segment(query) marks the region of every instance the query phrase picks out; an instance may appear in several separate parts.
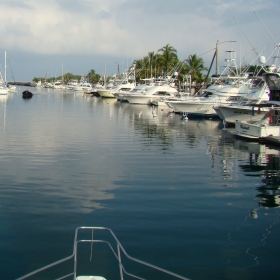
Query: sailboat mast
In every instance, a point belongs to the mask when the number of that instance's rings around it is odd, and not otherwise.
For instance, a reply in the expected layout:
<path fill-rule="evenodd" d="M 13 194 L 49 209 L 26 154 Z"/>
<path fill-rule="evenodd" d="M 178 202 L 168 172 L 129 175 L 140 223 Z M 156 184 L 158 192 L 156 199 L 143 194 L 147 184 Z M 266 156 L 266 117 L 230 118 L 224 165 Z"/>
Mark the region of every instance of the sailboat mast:
<path fill-rule="evenodd" d="M 7 84 L 6 81 L 6 70 L 7 66 L 6 61 L 6 57 L 7 55 L 5 50 L 5 64 L 4 68 L 5 66 L 4 76 L 4 80 L 5 86 Z"/>
<path fill-rule="evenodd" d="M 63 61 L 62 64 L 62 84 L 64 82 L 63 71 L 64 71 L 63 66 Z"/>

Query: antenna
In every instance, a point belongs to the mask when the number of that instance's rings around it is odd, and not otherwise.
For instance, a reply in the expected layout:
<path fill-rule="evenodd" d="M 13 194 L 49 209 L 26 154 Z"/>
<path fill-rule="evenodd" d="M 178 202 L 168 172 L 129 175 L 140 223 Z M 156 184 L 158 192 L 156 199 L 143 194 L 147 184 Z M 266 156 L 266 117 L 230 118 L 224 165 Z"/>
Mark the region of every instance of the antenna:
<path fill-rule="evenodd" d="M 276 45 L 277 45 L 276 41 L 275 40 L 271 34 L 268 29 L 259 16 L 256 12 L 256 11 L 253 12 L 257 15 L 261 22 L 264 26 L 267 31 Z"/>
<path fill-rule="evenodd" d="M 258 56 L 259 56 L 255 49 L 257 48 L 254 48 L 247 36 L 243 30 L 238 22 L 235 17 L 233 17 L 239 26 L 243 33 L 246 38 L 250 44 L 253 50 L 256 54 Z"/>

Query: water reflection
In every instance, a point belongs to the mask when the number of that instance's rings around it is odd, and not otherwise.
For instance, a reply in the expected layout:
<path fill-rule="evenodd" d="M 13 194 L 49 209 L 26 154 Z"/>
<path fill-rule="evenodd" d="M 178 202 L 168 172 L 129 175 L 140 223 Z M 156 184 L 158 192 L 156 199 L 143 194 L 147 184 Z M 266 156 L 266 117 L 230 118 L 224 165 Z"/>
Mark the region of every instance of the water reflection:
<path fill-rule="evenodd" d="M 244 271 L 244 268 L 256 263 L 253 254 L 270 260 L 274 257 L 266 254 L 273 247 L 266 243 L 265 252 L 252 249 L 263 244 L 262 239 L 269 229 L 275 230 L 274 223 L 278 217 L 276 212 L 279 205 L 279 151 L 261 144 L 238 140 L 222 128 L 222 122 L 215 120 L 183 120 L 180 115 L 173 114 L 166 108 L 153 108 L 148 106 L 120 103 L 113 99 L 103 99 L 66 92 L 55 92 L 50 90 L 34 89 L 34 95 L 30 102 L 24 102 L 20 95 L 14 95 L 12 101 L 1 103 L 1 124 L 5 123 L 5 135 L 2 129 L 0 146 L 1 204 L 3 210 L 0 215 L 5 244 L 7 236 L 15 236 L 21 245 L 26 243 L 26 233 L 32 232 L 32 243 L 37 238 L 36 255 L 25 262 L 35 265 L 45 248 L 41 248 L 42 234 L 47 228 L 50 238 L 45 240 L 45 245 L 54 244 L 56 253 L 61 244 L 52 235 L 61 241 L 66 231 L 72 241 L 73 227 L 83 225 L 108 225 L 121 233 L 122 238 L 130 247 L 131 253 L 135 252 L 141 256 L 141 250 L 150 252 L 143 259 L 165 265 L 176 264 L 176 272 L 198 279 L 197 270 L 204 267 L 202 278 L 224 279 L 243 278 L 249 274 L 251 279 L 257 279 L 258 272 Z M 20 248 L 11 241 L 3 253 L 12 255 L 11 247 L 28 256 L 30 248 Z M 22 255 L 18 253 L 18 264 L 3 257 L 5 262 L 11 263 L 10 274 L 22 261 Z M 70 252 L 61 251 L 64 257 Z M 48 258 L 53 251 L 45 254 Z"/>
<path fill-rule="evenodd" d="M 3 121 L 1 123 L 2 130 L 5 135 L 6 123 L 6 105 L 8 97 L 8 95 L 0 95 L 0 105 L 1 119 L 3 119 Z"/>
<path fill-rule="evenodd" d="M 180 115 L 174 114 L 170 108 L 166 106 L 153 107 L 146 105 L 140 105 L 117 102 L 113 102 L 116 109 L 114 113 L 115 117 L 120 120 L 127 119 L 132 130 L 146 137 L 145 143 L 145 147 L 149 147 L 149 145 L 160 144 L 164 150 L 171 148 L 178 139 L 185 141 L 188 146 L 197 146 L 200 140 L 211 135 L 218 133 L 221 123 L 217 120 L 184 120 Z"/>
<path fill-rule="evenodd" d="M 280 170 L 280 151 L 270 147 L 268 147 L 263 144 L 256 143 L 240 142 L 242 149 L 247 148 L 245 149 L 248 153 L 248 162 L 246 163 L 240 164 L 240 168 L 244 171 L 245 176 L 259 176 L 263 184 L 255 189 L 259 192 L 256 196 L 258 199 L 260 207 L 267 207 L 271 208 L 275 207 L 279 207 L 280 203 Z"/>

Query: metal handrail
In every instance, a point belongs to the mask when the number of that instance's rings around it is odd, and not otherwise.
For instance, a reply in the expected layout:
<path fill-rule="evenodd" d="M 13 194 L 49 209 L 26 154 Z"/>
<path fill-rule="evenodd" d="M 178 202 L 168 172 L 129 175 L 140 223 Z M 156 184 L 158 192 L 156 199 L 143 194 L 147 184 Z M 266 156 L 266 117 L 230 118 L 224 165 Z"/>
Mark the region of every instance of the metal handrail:
<path fill-rule="evenodd" d="M 108 245 L 119 264 L 120 279 L 123 280 L 123 276 L 124 274 L 132 277 L 136 279 L 144 279 L 140 277 L 127 272 L 124 267 L 122 263 L 121 256 L 121 252 L 128 259 L 134 262 L 156 270 L 174 277 L 178 279 L 189 280 L 189 279 L 177 274 L 162 268 L 140 260 L 132 257 L 128 255 L 116 236 L 111 229 L 103 227 L 78 227 L 75 231 L 74 244 L 73 249 L 73 253 L 69 256 L 45 266 L 27 274 L 16 279 L 17 280 L 21 280 L 26 279 L 39 273 L 45 271 L 50 268 L 54 267 L 69 260 L 74 259 L 74 268 L 72 273 L 65 275 L 57 279 L 60 280 L 65 279 L 72 276 L 74 280 L 76 279 L 77 267 L 77 252 L 79 243 L 104 243 Z M 117 253 L 113 248 L 109 242 L 104 240 L 93 240 L 95 239 L 87 240 L 78 240 L 78 233 L 83 230 L 99 230 L 108 231 L 111 235 L 115 241 L 117 246 Z"/>

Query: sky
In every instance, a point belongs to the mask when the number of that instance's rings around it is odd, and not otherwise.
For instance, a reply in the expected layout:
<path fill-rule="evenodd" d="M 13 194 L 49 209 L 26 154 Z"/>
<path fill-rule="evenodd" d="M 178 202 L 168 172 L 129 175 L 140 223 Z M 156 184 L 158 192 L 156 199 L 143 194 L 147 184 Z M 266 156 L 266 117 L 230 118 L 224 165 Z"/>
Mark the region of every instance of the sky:
<path fill-rule="evenodd" d="M 99 74 L 113 75 L 117 70 L 119 65 L 120 71 L 124 72 L 136 59 L 141 59 L 150 52 L 157 51 L 168 44 L 176 49 L 178 57 L 182 61 L 192 54 L 199 56 L 203 59 L 206 67 L 210 67 L 216 46 L 218 47 L 218 63 L 221 68 L 229 51 L 235 51 L 238 64 L 257 64 L 256 57 L 262 55 L 266 56 L 268 64 L 272 52 L 280 41 L 279 35 L 280 17 L 280 0 L 237 0 L 233 1 L 221 0 L 71 0 L 0 0 L 0 63 L 2 76 L 4 76 L 5 50 L 7 54 L 6 67 L 7 81 L 31 81 L 35 77 L 57 77 L 69 72 L 78 75 L 86 75 L 92 68 Z"/>

